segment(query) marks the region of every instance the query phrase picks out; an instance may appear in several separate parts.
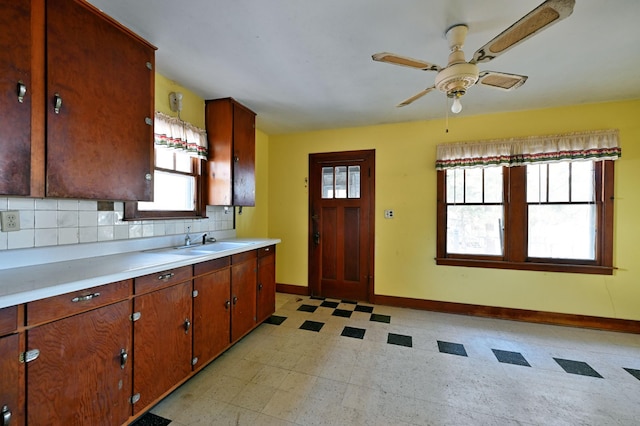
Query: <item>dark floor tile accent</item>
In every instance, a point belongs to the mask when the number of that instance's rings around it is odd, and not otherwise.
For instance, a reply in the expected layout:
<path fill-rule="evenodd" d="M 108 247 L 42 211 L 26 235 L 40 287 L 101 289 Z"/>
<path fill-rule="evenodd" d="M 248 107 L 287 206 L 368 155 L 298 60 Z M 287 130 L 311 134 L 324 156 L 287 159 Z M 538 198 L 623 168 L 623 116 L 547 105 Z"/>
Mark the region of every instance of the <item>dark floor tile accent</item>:
<path fill-rule="evenodd" d="M 325 323 L 312 321 L 307 320 L 298 328 L 302 329 L 317 332 L 319 332 L 323 326 L 324 324 Z"/>
<path fill-rule="evenodd" d="M 567 373 L 580 375 L 599 378 L 604 378 L 585 362 L 555 358 L 554 359 Z"/>
<path fill-rule="evenodd" d="M 357 305 L 358 302 L 357 301 L 347 300 L 343 300 L 345 299 L 341 300 L 341 303 L 348 304 Z"/>
<path fill-rule="evenodd" d="M 346 318 L 350 318 L 352 314 L 353 311 L 341 309 L 335 309 L 333 313 L 332 314 L 333 316 L 337 316 Z"/>
<path fill-rule="evenodd" d="M 365 329 L 351 327 L 345 326 L 341 334 L 341 336 L 363 339 L 364 336 L 366 331 Z"/>
<path fill-rule="evenodd" d="M 314 305 L 311 305 L 303 304 L 296 310 L 306 312 L 310 312 L 312 313 L 316 311 L 318 307 Z"/>
<path fill-rule="evenodd" d="M 370 322 L 371 321 L 386 323 L 390 323 L 390 316 L 386 315 L 376 314 L 372 313 L 370 318 Z"/>
<path fill-rule="evenodd" d="M 388 333 L 388 338 L 387 343 L 390 344 L 408 347 L 412 347 L 412 336 L 402 335 L 392 333 Z"/>
<path fill-rule="evenodd" d="M 491 349 L 499 362 L 523 366 L 531 367 L 530 365 L 521 353 L 517 352 L 507 351 L 495 349 Z"/>
<path fill-rule="evenodd" d="M 625 370 L 639 380 L 640 380 L 640 370 L 627 368 L 624 368 L 624 370 Z"/>
<path fill-rule="evenodd" d="M 265 323 L 275 325 L 281 325 L 287 318 L 287 317 L 272 315 L 265 321 Z"/>
<path fill-rule="evenodd" d="M 330 301 L 324 300 L 319 306 L 332 308 L 337 308 L 339 304 L 339 302 Z"/>
<path fill-rule="evenodd" d="M 467 354 L 463 344 L 449 342 L 443 341 L 437 341 L 438 347 L 440 352 L 450 354 L 462 356 L 467 357 Z"/>
<path fill-rule="evenodd" d="M 355 312 L 359 312 L 372 313 L 373 311 L 373 307 L 371 306 L 357 305 L 354 310 Z"/>
<path fill-rule="evenodd" d="M 146 413 L 132 424 L 131 426 L 166 426 L 170 424 L 171 420 L 161 417 L 152 413 Z"/>
<path fill-rule="evenodd" d="M 310 299 L 315 300 L 325 300 L 325 297 L 314 296 L 310 296 Z"/>

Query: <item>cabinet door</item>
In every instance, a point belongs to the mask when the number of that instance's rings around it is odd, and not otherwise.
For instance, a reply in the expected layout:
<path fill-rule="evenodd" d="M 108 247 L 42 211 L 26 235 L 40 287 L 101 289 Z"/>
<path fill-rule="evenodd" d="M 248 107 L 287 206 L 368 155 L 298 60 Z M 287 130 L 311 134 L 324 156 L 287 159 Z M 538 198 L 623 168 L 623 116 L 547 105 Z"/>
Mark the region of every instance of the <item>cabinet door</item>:
<path fill-rule="evenodd" d="M 193 342 L 194 358 L 198 359 L 196 368 L 202 367 L 230 346 L 230 269 L 228 267 L 194 279 L 194 288 L 197 292 L 197 297 L 194 298 L 194 331 Z"/>
<path fill-rule="evenodd" d="M 140 394 L 140 400 L 134 404 L 134 415 L 146 408 L 167 391 L 191 373 L 192 345 L 191 323 L 192 291 L 191 280 L 134 298 L 134 313 L 141 313 L 140 318 L 134 322 L 134 350 L 133 354 L 134 366 L 134 394 Z"/>
<path fill-rule="evenodd" d="M 253 257 L 234 264 L 232 262 L 231 295 L 232 306 L 231 327 L 231 339 L 233 343 L 242 337 L 256 325 L 256 277 L 257 261 L 255 256 L 255 252 L 250 252 Z M 241 255 L 234 255 L 234 258 Z"/>
<path fill-rule="evenodd" d="M 129 400 L 131 394 L 131 363 L 121 354 L 130 352 L 131 338 L 131 301 L 123 301 L 118 303 L 34 328 L 27 332 L 27 350 L 40 350 L 39 357 L 27 364 L 27 405 L 28 425 L 56 424 L 61 425 L 120 425 L 129 418 L 132 409 Z"/>
<path fill-rule="evenodd" d="M 233 114 L 233 130 L 234 140 L 233 149 L 234 153 L 233 174 L 233 206 L 255 206 L 255 114 L 241 105 L 234 103 Z"/>
<path fill-rule="evenodd" d="M 15 334 L 0 338 L 0 409 L 4 411 L 6 406 L 6 412 L 0 414 L 0 422 L 4 414 L 10 414 L 10 425 L 24 425 L 24 383 L 21 379 L 23 366 L 19 361 L 20 350 L 19 345 L 19 335 Z"/>
<path fill-rule="evenodd" d="M 270 246 L 259 250 L 258 267 L 257 294 L 257 322 L 260 323 L 267 319 L 272 314 L 275 312 L 275 258 L 275 246 Z"/>
<path fill-rule="evenodd" d="M 31 65 L 31 10 L 30 1 L 3 1 L 0 6 L 0 75 L 0 194 L 7 195 L 29 195 L 30 191 L 31 137 Z M 23 84 L 26 90 L 24 98 L 21 102 L 18 97 L 19 84 Z"/>
<path fill-rule="evenodd" d="M 152 126 L 145 122 L 145 118 L 153 119 L 154 49 L 101 14 L 87 3 L 70 0 L 46 1 L 47 129 L 46 196 L 112 200 L 150 200 L 152 196 L 152 181 L 144 178 L 152 173 L 153 150 Z M 55 108 L 58 98 L 61 103 L 58 113 Z"/>

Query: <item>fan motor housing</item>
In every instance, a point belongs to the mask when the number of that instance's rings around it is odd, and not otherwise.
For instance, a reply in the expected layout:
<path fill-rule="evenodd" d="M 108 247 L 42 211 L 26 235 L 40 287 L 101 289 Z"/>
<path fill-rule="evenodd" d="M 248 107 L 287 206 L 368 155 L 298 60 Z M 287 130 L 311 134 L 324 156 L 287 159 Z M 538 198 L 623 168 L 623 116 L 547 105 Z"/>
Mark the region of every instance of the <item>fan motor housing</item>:
<path fill-rule="evenodd" d="M 479 75 L 478 67 L 474 64 L 464 62 L 453 64 L 442 70 L 438 73 L 435 79 L 435 87 L 446 94 L 450 97 L 463 95 L 469 87 L 473 85 L 477 82 Z"/>

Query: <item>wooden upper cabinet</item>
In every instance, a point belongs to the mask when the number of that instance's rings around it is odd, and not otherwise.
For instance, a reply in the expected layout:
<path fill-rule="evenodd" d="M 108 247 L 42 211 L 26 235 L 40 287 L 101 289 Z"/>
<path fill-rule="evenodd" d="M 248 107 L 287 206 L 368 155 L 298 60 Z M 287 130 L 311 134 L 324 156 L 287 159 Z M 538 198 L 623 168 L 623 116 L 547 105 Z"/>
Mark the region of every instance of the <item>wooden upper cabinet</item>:
<path fill-rule="evenodd" d="M 255 206 L 255 113 L 231 98 L 206 100 L 206 113 L 205 117 L 209 148 L 209 158 L 207 162 L 207 204 L 211 205 L 236 206 Z"/>
<path fill-rule="evenodd" d="M 153 168 L 154 60 L 155 48 L 84 1 L 66 0 L 46 1 L 46 124 L 46 197 L 118 200 L 151 200 L 153 188 L 151 179 Z"/>
<path fill-rule="evenodd" d="M 1 1 L 0 6 L 0 73 L 0 195 L 30 195 L 31 130 L 31 93 L 33 89 L 31 83 L 31 10 L 30 1 Z M 20 86 L 26 91 L 21 101 L 19 97 Z"/>

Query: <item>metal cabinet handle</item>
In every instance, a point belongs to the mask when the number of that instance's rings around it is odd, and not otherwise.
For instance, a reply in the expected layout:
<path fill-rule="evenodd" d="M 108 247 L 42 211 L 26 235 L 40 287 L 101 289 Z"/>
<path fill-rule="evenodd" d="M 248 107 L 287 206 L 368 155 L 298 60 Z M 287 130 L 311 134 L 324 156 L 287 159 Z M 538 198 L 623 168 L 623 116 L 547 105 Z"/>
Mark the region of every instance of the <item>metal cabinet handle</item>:
<path fill-rule="evenodd" d="M 237 296 L 234 296 L 232 300 L 233 300 L 233 305 L 236 305 L 237 304 L 237 300 L 238 300 Z"/>
<path fill-rule="evenodd" d="M 226 300 L 225 303 L 225 309 L 228 310 L 230 308 L 231 302 L 228 300 Z"/>
<path fill-rule="evenodd" d="M 262 291 L 263 287 L 263 284 L 261 283 L 259 283 L 258 287 L 258 291 Z"/>
<path fill-rule="evenodd" d="M 2 413 L 2 425 L 5 426 L 9 426 L 11 420 L 12 414 L 8 407 L 6 405 L 2 407 L 1 415 Z"/>
<path fill-rule="evenodd" d="M 189 330 L 191 326 L 191 323 L 189 319 L 187 317 L 184 322 L 185 334 L 188 334 Z"/>
<path fill-rule="evenodd" d="M 55 93 L 54 96 L 54 112 L 57 114 L 59 114 L 62 104 L 62 99 L 59 93 Z"/>
<path fill-rule="evenodd" d="M 19 80 L 17 86 L 17 97 L 19 102 L 22 104 L 27 91 L 27 87 L 26 86 L 22 81 L 23 80 Z"/>
<path fill-rule="evenodd" d="M 88 301 L 92 299 L 100 296 L 100 293 L 98 292 L 90 294 L 87 295 L 74 297 L 74 298 L 70 301 L 74 303 Z"/>
<path fill-rule="evenodd" d="M 174 277 L 175 274 L 173 272 L 169 272 L 169 273 L 162 274 L 158 276 L 158 280 L 165 280 L 165 281 L 173 277 Z"/>
<path fill-rule="evenodd" d="M 124 369 L 128 359 L 128 354 L 125 349 L 121 349 L 120 358 L 120 363 L 121 369 Z"/>

